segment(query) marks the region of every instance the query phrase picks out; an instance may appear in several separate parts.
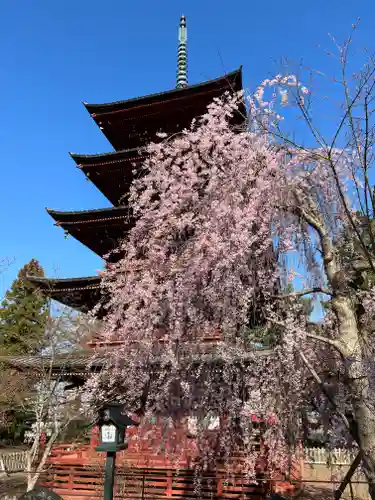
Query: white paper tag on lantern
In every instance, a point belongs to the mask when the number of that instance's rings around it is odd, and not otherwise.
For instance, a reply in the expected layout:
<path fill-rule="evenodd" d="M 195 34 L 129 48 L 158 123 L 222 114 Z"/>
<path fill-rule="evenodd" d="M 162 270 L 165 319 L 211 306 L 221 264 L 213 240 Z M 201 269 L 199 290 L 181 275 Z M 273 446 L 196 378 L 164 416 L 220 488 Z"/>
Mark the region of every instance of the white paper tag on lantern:
<path fill-rule="evenodd" d="M 111 443 L 116 442 L 116 427 L 113 425 L 103 425 L 101 428 L 101 434 L 102 442 L 105 443 Z"/>

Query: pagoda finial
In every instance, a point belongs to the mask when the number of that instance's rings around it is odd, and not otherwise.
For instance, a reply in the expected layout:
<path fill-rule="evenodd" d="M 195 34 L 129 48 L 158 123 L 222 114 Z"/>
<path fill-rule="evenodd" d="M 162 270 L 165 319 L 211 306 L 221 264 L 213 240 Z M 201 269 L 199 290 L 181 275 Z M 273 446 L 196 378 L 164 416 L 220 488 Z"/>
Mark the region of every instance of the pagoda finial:
<path fill-rule="evenodd" d="M 177 79 L 177 88 L 183 88 L 188 85 L 187 74 L 187 35 L 186 20 L 185 16 L 181 16 L 180 20 L 178 37 L 179 41 L 178 50 L 178 56 Z"/>

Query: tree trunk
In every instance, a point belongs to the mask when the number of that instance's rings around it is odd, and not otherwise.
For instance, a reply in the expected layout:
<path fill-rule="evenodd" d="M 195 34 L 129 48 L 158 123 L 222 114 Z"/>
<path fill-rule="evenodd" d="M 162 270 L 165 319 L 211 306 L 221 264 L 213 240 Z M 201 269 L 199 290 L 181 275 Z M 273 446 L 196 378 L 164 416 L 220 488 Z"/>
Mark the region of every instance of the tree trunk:
<path fill-rule="evenodd" d="M 373 401 L 371 394 L 366 364 L 367 354 L 366 343 L 359 330 L 356 313 L 354 304 L 349 297 L 338 296 L 332 300 L 332 305 L 337 317 L 340 336 L 339 340 L 344 354 L 344 362 L 346 365 L 346 372 L 351 403 L 353 410 L 356 429 L 352 433 L 357 441 L 360 449 L 363 467 L 369 486 L 369 493 L 372 499 L 375 500 L 375 415 Z"/>
<path fill-rule="evenodd" d="M 362 454 L 362 462 L 364 471 L 369 487 L 369 493 L 372 499 L 375 500 L 375 415 L 370 405 L 364 400 L 361 402 L 354 402 L 353 407 L 354 405 L 355 418 L 357 426 L 358 437 L 360 450 Z"/>
<path fill-rule="evenodd" d="M 27 491 L 31 491 L 35 486 L 45 465 L 47 459 L 51 451 L 51 449 L 58 436 L 58 432 L 56 430 L 51 436 L 46 446 L 42 456 L 34 474 L 29 474 L 27 482 Z"/>

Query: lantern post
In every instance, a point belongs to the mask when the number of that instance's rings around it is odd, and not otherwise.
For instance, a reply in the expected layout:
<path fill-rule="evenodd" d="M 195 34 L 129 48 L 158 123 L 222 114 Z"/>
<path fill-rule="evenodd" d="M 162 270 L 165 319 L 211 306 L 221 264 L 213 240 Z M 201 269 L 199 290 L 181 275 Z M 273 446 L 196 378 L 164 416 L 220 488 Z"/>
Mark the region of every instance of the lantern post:
<path fill-rule="evenodd" d="M 125 441 L 126 427 L 138 424 L 127 416 L 123 411 L 123 406 L 115 403 L 103 406 L 99 412 L 99 417 L 96 423 L 99 425 L 100 433 L 100 437 L 99 446 L 96 447 L 96 451 L 106 453 L 105 475 L 104 484 L 104 500 L 113 500 L 114 483 L 116 459 L 116 453 L 127 448 L 127 444 Z"/>

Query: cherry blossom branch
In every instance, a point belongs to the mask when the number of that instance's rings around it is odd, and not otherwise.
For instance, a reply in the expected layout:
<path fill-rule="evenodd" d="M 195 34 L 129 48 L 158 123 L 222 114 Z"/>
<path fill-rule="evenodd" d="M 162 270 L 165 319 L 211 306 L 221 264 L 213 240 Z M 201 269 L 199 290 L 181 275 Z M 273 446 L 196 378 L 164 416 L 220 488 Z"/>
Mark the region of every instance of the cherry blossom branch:
<path fill-rule="evenodd" d="M 326 141 L 325 141 L 323 136 L 320 133 L 314 124 L 314 123 L 301 100 L 299 95 L 298 94 L 297 104 L 297 105 L 300 110 L 302 114 L 304 119 L 317 143 L 324 149 L 327 147 Z M 298 89 L 297 92 L 298 93 Z"/>
<path fill-rule="evenodd" d="M 371 269 L 372 270 L 375 266 L 375 261 L 372 259 L 370 259 L 370 263 L 367 259 L 365 260 L 359 260 L 353 263 L 353 266 L 354 270 L 359 271 L 367 271 Z"/>
<path fill-rule="evenodd" d="M 335 146 L 336 142 L 341 131 L 348 117 L 351 122 L 351 128 L 353 124 L 352 119 L 353 118 L 351 113 L 352 109 L 360 96 L 362 91 L 367 83 L 370 81 L 375 72 L 375 66 L 368 76 L 364 81 L 359 87 L 355 96 L 352 100 L 350 100 L 345 69 L 346 65 L 346 61 L 343 61 L 343 68 L 342 72 L 343 76 L 343 84 L 344 88 L 347 107 L 346 111 L 337 129 L 334 137 L 331 144 L 330 150 L 332 151 Z M 357 136 L 355 132 L 354 133 L 354 137 L 357 144 Z M 355 131 L 355 127 L 353 127 L 352 132 Z"/>
<path fill-rule="evenodd" d="M 365 187 L 364 191 L 367 211 L 367 215 L 369 215 L 368 211 L 367 190 L 369 183 L 367 172 L 366 157 L 368 149 L 368 118 L 366 114 L 366 137 L 365 156 L 362 160 L 361 149 L 361 145 L 357 134 L 352 111 L 354 106 L 357 102 L 363 90 L 375 73 L 375 66 L 367 74 L 363 81 L 359 86 L 353 99 L 350 99 L 347 76 L 346 75 L 348 48 L 352 40 L 352 34 L 341 52 L 341 56 L 343 83 L 346 106 L 346 110 L 334 137 L 328 154 L 329 164 L 331 168 L 342 204 L 349 221 L 369 262 L 371 271 L 375 272 L 375 268 L 372 261 L 370 253 L 367 247 L 347 205 L 340 181 L 339 180 L 332 156 L 332 152 L 338 137 L 348 117 L 351 134 L 354 140 L 357 153 L 363 169 L 365 180 Z M 370 93 L 375 84 L 373 82 L 369 91 Z M 365 110 L 368 110 L 367 105 L 365 105 Z M 367 103 L 368 92 L 365 101 Z"/>
<path fill-rule="evenodd" d="M 298 292 L 294 292 L 280 296 L 275 296 L 275 298 L 283 299 L 290 298 L 296 298 L 315 293 L 320 293 L 332 296 L 332 292 L 327 289 L 320 287 L 314 287 L 312 288 L 303 290 Z"/>
<path fill-rule="evenodd" d="M 351 426 L 345 414 L 339 410 L 335 402 L 327 390 L 325 384 L 312 365 L 308 360 L 305 355 L 302 351 L 298 350 L 298 353 L 301 359 L 311 374 L 313 378 L 318 384 L 330 403 L 334 408 L 336 412 L 340 417 L 347 428 L 350 432 L 352 431 Z"/>
<path fill-rule="evenodd" d="M 318 234 L 321 246 L 324 266 L 329 282 L 333 283 L 337 269 L 336 263 L 334 257 L 334 253 L 332 247 L 332 243 L 330 238 L 326 231 L 323 223 L 317 218 L 312 215 L 302 208 L 301 207 L 302 205 L 299 201 L 297 195 L 295 195 L 297 203 L 298 202 L 296 211 Z"/>
<path fill-rule="evenodd" d="M 305 337 L 318 341 L 323 342 L 330 345 L 336 349 L 342 357 L 345 357 L 345 353 L 343 352 L 341 344 L 336 340 L 325 337 L 324 336 L 309 332 L 307 332 Z"/>
<path fill-rule="evenodd" d="M 349 419 L 338 407 L 336 403 L 328 391 L 323 381 L 305 355 L 302 351 L 298 350 L 298 353 L 301 359 L 309 371 L 315 381 L 317 382 L 327 399 L 334 409 L 337 415 L 340 417 L 351 436 L 352 436 L 353 440 L 359 444 L 359 438 L 356 423 L 349 414 Z M 360 455 L 362 459 L 365 458 L 360 451 Z"/>
<path fill-rule="evenodd" d="M 13 258 L 11 259 L 1 259 L 0 262 L 0 273 L 7 271 L 12 264 L 14 263 L 15 259 Z"/>
<path fill-rule="evenodd" d="M 372 262 L 370 254 L 365 244 L 362 236 L 356 224 L 347 204 L 338 175 L 333 155 L 333 151 L 338 137 L 347 119 L 349 119 L 349 124 L 351 128 L 352 135 L 357 146 L 358 146 L 358 139 L 353 122 L 352 109 L 357 102 L 365 86 L 372 78 L 375 72 L 375 68 L 368 72 L 360 86 L 354 98 L 351 101 L 349 97 L 345 70 L 346 66 L 346 50 L 349 44 L 347 44 L 341 55 L 343 75 L 343 83 L 347 107 L 343 117 L 337 129 L 330 146 L 326 145 L 325 141 L 321 142 L 319 134 L 317 136 L 317 130 L 314 126 L 300 99 L 297 99 L 297 104 L 302 113 L 304 119 L 315 139 L 327 153 L 326 157 L 318 156 L 327 160 L 334 177 L 339 196 L 346 215 L 353 230 L 357 237 L 365 255 L 369 261 L 370 269 L 375 273 L 375 267 Z M 301 150 L 306 150 L 302 146 L 289 139 L 280 131 L 278 135 L 274 130 L 273 135 L 282 139 L 287 143 Z M 364 165 L 365 187 L 365 196 L 367 190 L 368 182 L 366 165 Z M 360 152 L 360 148 L 357 147 L 357 152 L 363 166 L 363 161 Z M 371 86 L 371 90 L 374 86 L 374 82 Z M 368 150 L 368 143 L 365 149 Z"/>
<path fill-rule="evenodd" d="M 336 185 L 339 195 L 341 201 L 346 215 L 357 237 L 369 263 L 371 270 L 375 273 L 375 268 L 369 251 L 357 226 L 347 204 L 336 168 L 332 157 L 330 152 L 329 157 L 329 164 L 335 180 Z"/>

